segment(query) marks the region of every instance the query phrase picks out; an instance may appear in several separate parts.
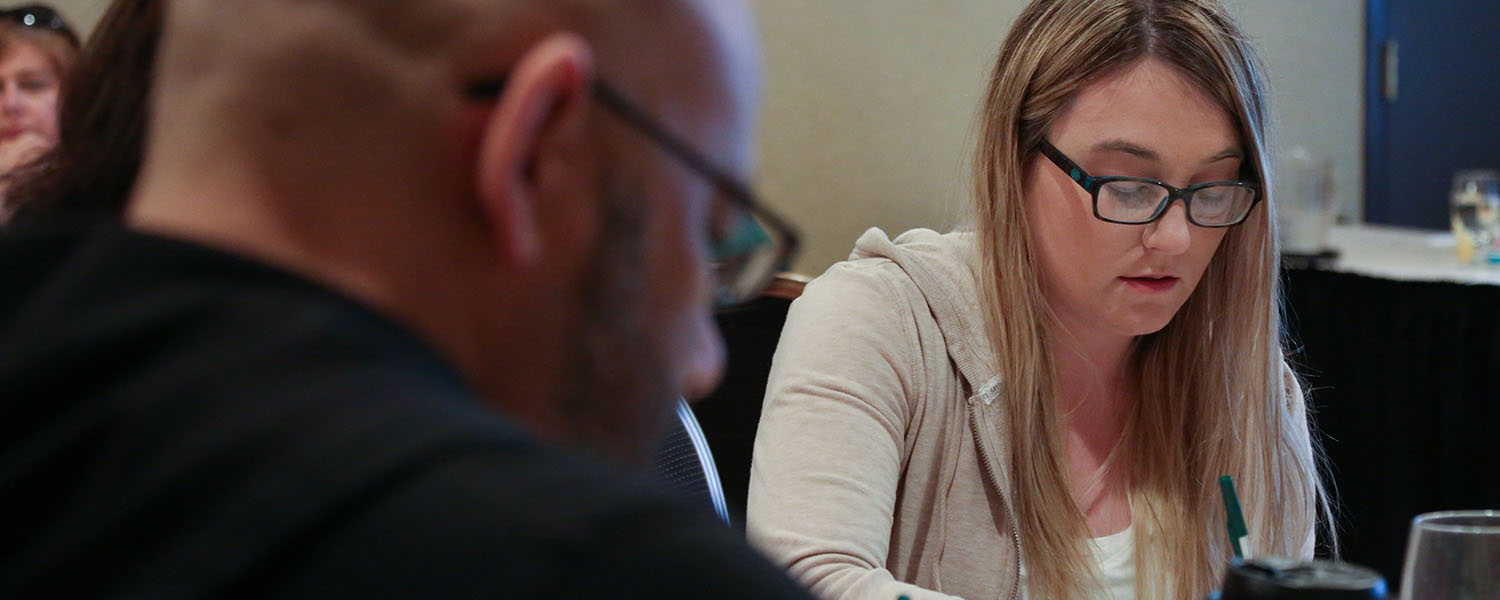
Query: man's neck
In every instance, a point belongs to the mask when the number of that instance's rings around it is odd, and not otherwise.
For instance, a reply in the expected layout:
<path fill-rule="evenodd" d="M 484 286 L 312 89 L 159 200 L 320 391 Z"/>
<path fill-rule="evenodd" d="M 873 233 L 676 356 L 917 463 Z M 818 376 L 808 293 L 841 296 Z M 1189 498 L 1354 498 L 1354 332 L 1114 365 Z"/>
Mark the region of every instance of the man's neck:
<path fill-rule="evenodd" d="M 329 197 L 315 198 L 287 197 L 250 174 L 231 168 L 200 168 L 196 173 L 147 165 L 126 212 L 126 226 L 148 233 L 175 238 L 234 253 L 294 273 L 342 293 L 411 328 L 467 374 L 473 366 L 471 328 L 464 323 L 473 312 L 465 303 L 473 294 L 460 292 L 470 265 L 451 253 L 441 253 L 449 244 L 420 244 L 409 237 L 413 231 L 440 237 L 445 230 L 434 217 L 415 214 L 400 218 L 372 214 L 389 208 L 370 206 L 367 211 L 351 210 L 350 201 Z M 403 222 L 405 233 L 391 226 Z"/>

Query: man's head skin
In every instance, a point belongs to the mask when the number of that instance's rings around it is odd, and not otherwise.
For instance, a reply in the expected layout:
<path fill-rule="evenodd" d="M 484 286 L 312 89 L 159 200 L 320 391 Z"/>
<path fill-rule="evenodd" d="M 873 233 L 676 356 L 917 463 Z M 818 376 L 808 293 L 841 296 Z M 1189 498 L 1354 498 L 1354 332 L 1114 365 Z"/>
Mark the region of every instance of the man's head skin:
<path fill-rule="evenodd" d="M 609 82 L 730 173 L 747 176 L 759 69 L 748 7 L 732 0 L 425 0 L 419 3 L 358 0 L 171 0 L 166 11 L 144 167 L 126 218 L 133 227 L 233 250 L 301 273 L 364 301 L 414 329 L 458 367 L 483 395 L 543 433 L 626 461 L 647 455 L 675 394 L 705 394 L 719 378 L 724 352 L 709 312 L 709 212 L 723 209 L 708 182 L 680 165 L 591 97 L 595 77 Z M 472 85 L 503 76 L 506 83 L 498 98 L 475 98 Z"/>

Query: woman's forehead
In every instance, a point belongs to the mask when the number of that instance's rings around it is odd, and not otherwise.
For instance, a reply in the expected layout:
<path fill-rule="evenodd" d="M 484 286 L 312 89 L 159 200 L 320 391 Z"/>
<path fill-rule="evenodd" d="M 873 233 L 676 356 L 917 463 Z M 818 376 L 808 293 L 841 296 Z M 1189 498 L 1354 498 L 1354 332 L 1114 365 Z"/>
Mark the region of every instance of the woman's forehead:
<path fill-rule="evenodd" d="M 1177 68 L 1158 59 L 1148 58 L 1082 88 L 1052 126 L 1052 140 L 1073 150 L 1133 146 L 1169 159 L 1173 155 L 1214 156 L 1241 145 L 1237 128 L 1227 112 L 1208 94 Z"/>
<path fill-rule="evenodd" d="M 52 63 L 45 51 L 28 41 L 15 36 L 0 43 L 0 63 L 12 69 L 23 68 L 41 68 L 52 69 Z"/>

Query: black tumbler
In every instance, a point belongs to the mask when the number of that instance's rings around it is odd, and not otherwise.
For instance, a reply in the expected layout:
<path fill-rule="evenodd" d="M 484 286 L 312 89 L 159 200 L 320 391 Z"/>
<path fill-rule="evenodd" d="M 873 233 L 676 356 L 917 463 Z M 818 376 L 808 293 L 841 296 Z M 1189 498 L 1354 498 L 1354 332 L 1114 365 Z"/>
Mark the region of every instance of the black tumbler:
<path fill-rule="evenodd" d="M 1321 560 L 1305 560 L 1271 557 L 1248 560 L 1234 559 L 1227 573 L 1219 600 L 1362 600 L 1387 598 L 1387 586 L 1380 574 L 1371 569 L 1353 564 Z"/>

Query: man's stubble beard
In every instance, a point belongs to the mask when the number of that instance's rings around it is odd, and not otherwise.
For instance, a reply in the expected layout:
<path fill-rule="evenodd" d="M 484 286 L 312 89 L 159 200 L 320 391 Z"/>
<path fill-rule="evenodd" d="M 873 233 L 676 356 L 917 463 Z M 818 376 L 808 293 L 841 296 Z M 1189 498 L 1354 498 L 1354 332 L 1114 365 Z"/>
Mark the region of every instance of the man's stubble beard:
<path fill-rule="evenodd" d="M 646 233 L 654 203 L 621 177 L 609 172 L 601 179 L 603 217 L 599 244 L 581 288 L 580 319 L 568 342 L 569 359 L 558 403 L 572 427 L 572 443 L 586 451 L 630 466 L 642 466 L 660 445 L 677 391 L 673 389 L 669 348 L 662 331 L 651 331 L 647 316 L 650 309 Z"/>

